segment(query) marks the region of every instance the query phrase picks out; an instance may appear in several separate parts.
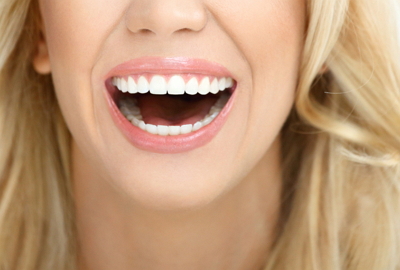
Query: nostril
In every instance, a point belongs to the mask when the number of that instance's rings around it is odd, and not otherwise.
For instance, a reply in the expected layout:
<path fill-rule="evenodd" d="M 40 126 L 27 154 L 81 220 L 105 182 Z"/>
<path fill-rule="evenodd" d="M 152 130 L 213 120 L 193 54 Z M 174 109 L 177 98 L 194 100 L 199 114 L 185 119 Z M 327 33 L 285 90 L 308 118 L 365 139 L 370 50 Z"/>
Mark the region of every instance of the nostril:
<path fill-rule="evenodd" d="M 150 34 L 154 32 L 149 29 L 140 29 L 136 32 L 144 34 Z"/>
<path fill-rule="evenodd" d="M 130 32 L 137 33 L 147 34 L 151 32 L 161 37 L 167 37 L 177 32 L 197 32 L 202 30 L 207 23 L 208 19 L 207 12 L 203 5 L 195 1 L 177 0 L 166 1 L 164 0 L 155 0 L 153 1 L 133 1 L 126 12 L 125 23 Z"/>
<path fill-rule="evenodd" d="M 184 28 L 177 31 L 178 32 L 184 32 L 182 33 L 188 32 L 192 32 L 193 30 L 189 28 Z"/>

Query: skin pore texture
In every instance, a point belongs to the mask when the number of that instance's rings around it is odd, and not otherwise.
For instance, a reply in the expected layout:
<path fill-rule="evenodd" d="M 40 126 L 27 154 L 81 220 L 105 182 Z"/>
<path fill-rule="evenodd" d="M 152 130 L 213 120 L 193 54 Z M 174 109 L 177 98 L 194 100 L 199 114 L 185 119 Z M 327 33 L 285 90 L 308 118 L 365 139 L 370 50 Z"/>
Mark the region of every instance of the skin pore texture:
<path fill-rule="evenodd" d="M 43 39 L 33 62 L 36 70 L 41 73 L 51 72 L 61 110 L 73 137 L 72 152 L 72 171 L 79 249 L 79 270 L 133 269 L 205 269 L 258 270 L 262 268 L 274 239 L 280 211 L 281 176 L 279 132 L 293 105 L 305 29 L 305 2 L 300 0 L 115 0 L 74 0 L 64 1 L 40 0 L 40 8 L 43 20 Z M 139 148 L 128 140 L 116 125 L 108 107 L 105 83 L 106 75 L 117 65 L 142 57 L 203 59 L 221 65 L 231 73 L 236 85 L 232 107 L 221 129 L 205 144 L 190 150 L 172 153 L 160 153 Z"/>

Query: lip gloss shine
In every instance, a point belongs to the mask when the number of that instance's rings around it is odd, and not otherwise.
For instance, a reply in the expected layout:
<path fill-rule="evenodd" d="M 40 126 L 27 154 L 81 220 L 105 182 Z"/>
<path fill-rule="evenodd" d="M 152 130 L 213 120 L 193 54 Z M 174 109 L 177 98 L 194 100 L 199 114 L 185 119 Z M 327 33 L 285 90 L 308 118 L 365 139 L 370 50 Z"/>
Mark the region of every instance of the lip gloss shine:
<path fill-rule="evenodd" d="M 227 103 L 215 119 L 209 124 L 196 131 L 190 133 L 173 136 L 163 136 L 151 134 L 132 124 L 119 110 L 112 97 L 116 90 L 111 81 L 112 77 L 122 77 L 131 75 L 150 74 L 164 75 L 181 74 L 196 74 L 208 76 L 223 77 L 232 77 L 231 73 L 222 65 L 201 59 L 195 59 L 179 57 L 173 58 L 143 57 L 126 62 L 113 68 L 105 77 L 106 87 L 105 96 L 112 118 L 117 126 L 130 143 L 142 150 L 159 153 L 179 153 L 189 151 L 202 146 L 211 141 L 221 129 L 226 121 L 233 104 L 235 97 L 235 91 L 233 91 L 231 96 Z"/>

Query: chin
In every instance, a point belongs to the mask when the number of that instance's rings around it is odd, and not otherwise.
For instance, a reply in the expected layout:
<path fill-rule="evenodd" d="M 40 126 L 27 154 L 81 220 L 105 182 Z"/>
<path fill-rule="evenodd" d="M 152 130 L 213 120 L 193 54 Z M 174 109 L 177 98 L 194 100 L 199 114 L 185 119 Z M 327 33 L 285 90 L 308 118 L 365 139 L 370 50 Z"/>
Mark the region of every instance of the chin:
<path fill-rule="evenodd" d="M 191 210 L 205 208 L 216 200 L 222 195 L 229 184 L 227 180 L 217 177 L 209 175 L 202 175 L 201 177 L 185 176 L 184 174 L 167 176 L 163 176 L 151 176 L 138 179 L 134 176 L 125 178 L 126 185 L 118 179 L 120 186 L 123 186 L 123 193 L 127 195 L 128 200 L 133 201 L 135 205 L 158 211 Z"/>

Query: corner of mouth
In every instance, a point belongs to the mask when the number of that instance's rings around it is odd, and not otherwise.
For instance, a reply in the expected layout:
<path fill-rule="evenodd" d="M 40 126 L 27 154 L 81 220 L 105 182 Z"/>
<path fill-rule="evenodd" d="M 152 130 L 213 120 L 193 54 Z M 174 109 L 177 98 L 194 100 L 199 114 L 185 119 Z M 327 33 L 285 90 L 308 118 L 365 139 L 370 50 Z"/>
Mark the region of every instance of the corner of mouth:
<path fill-rule="evenodd" d="M 224 109 L 233 95 L 237 85 L 237 81 L 229 75 L 225 76 L 208 74 L 182 73 L 174 74 L 137 73 L 137 74 L 118 76 L 111 76 L 106 80 L 106 84 L 109 95 L 121 114 L 132 126 L 136 127 L 151 136 L 163 137 L 166 139 L 200 132 L 215 121 Z"/>

